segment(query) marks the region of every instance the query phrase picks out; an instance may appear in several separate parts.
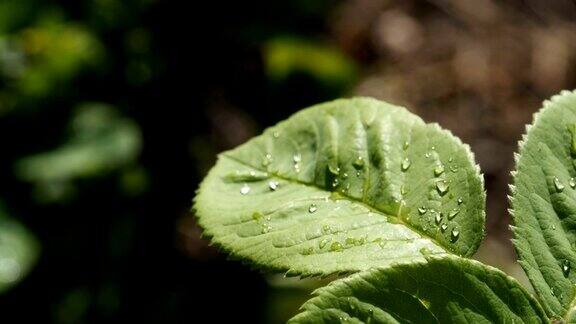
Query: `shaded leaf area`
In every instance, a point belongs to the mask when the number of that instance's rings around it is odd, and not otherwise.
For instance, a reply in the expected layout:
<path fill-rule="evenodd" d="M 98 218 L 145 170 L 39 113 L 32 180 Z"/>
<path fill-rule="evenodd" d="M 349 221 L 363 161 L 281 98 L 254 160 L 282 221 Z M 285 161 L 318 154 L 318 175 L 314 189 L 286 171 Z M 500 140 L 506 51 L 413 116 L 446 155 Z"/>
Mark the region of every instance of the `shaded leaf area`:
<path fill-rule="evenodd" d="M 453 253 L 469 257 L 476 250 L 483 236 L 484 216 L 484 195 L 481 178 L 468 147 L 436 124 L 427 124 L 403 108 L 368 98 L 353 98 L 324 103 L 302 111 L 234 150 L 223 153 L 201 186 L 194 205 L 201 225 L 214 242 L 233 255 L 267 269 L 285 271 L 290 275 L 308 276 L 357 271 L 398 262 L 407 262 L 424 259 L 423 254 Z"/>
<path fill-rule="evenodd" d="M 514 220 L 514 244 L 521 263 L 549 315 L 573 321 L 576 275 L 570 270 L 576 262 L 575 244 L 576 240 L 576 170 L 575 166 L 576 142 L 576 94 L 566 91 L 544 103 L 544 108 L 535 115 L 533 125 L 527 128 L 527 133 L 520 144 L 520 152 L 518 156 L 511 201 Z"/>
<path fill-rule="evenodd" d="M 433 258 L 426 262 L 401 265 L 384 269 L 372 269 L 335 282 L 316 291 L 317 296 L 305 303 L 303 307 L 304 311 L 293 318 L 289 323 L 333 323 L 337 322 L 358 323 L 547 323 L 546 315 L 537 301 L 524 290 L 519 283 L 499 270 L 468 259 L 447 256 L 442 258 Z"/>
<path fill-rule="evenodd" d="M 27 275 L 36 261 L 39 251 L 39 247 L 35 238 L 26 228 L 7 214 L 0 204 L 0 294 L 12 287 Z"/>

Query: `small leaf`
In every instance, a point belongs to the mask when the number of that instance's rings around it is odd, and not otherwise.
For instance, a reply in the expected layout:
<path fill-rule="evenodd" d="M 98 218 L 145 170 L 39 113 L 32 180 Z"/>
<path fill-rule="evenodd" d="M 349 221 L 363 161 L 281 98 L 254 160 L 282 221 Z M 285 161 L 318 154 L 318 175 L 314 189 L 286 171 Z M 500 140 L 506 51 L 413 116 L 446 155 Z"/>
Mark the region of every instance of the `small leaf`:
<path fill-rule="evenodd" d="M 194 207 L 207 236 L 231 254 L 265 268 L 305 276 L 358 271 L 378 266 L 424 259 L 421 249 L 437 254 L 453 253 L 467 257 L 474 253 L 483 237 L 484 227 L 484 198 L 483 183 L 468 147 L 436 124 L 427 124 L 403 108 L 368 98 L 355 98 L 324 103 L 301 111 L 238 148 L 221 154 L 217 163 L 204 180 L 196 197 Z M 246 174 L 266 174 L 262 179 L 231 181 L 227 174 Z M 457 207 L 459 216 L 437 224 L 434 217 L 438 212 L 447 214 Z M 456 172 L 433 172 L 439 163 L 455 167 Z M 269 190 L 270 180 L 282 183 L 276 190 Z M 258 220 L 251 218 L 255 211 L 265 216 Z M 466 203 L 460 205 L 457 197 L 462 197 Z"/>
<path fill-rule="evenodd" d="M 576 299 L 576 275 L 570 271 L 576 261 L 576 194 L 574 180 L 576 173 L 576 157 L 575 153 L 576 133 L 576 93 L 566 91 L 544 103 L 544 108 L 534 116 L 534 121 L 520 145 L 511 197 L 513 220 L 514 243 L 519 259 L 546 311 L 550 317 L 564 318 L 568 321 L 576 319 L 574 315 Z"/>
<path fill-rule="evenodd" d="M 335 322 L 370 323 L 548 323 L 546 314 L 538 303 L 517 281 L 496 269 L 471 260 L 449 256 L 439 258 L 431 258 L 428 263 L 422 262 L 401 265 L 383 269 L 373 269 L 353 275 L 347 278 L 335 281 L 326 287 L 319 289 L 315 292 L 316 296 L 303 305 L 303 312 L 291 319 L 288 323 L 331 323 Z"/>

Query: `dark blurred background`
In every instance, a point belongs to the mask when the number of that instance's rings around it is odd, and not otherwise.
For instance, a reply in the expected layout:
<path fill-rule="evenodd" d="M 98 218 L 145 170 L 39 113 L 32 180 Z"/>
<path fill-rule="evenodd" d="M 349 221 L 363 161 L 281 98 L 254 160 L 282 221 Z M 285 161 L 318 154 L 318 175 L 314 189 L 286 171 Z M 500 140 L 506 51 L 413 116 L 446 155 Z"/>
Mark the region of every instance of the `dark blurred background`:
<path fill-rule="evenodd" d="M 326 283 L 315 280 L 300 281 L 260 273 L 227 258 L 203 241 L 189 208 L 199 182 L 212 165 L 218 152 L 232 148 L 307 105 L 345 96 L 364 95 L 403 105 L 430 122 L 438 122 L 471 146 L 485 175 L 487 193 L 488 236 L 476 257 L 525 281 L 510 244 L 506 194 L 518 139 L 543 100 L 562 89 L 574 89 L 576 82 L 576 2 L 567 0 L 512 0 L 499 2 L 484 0 L 343 0 L 302 0 L 257 2 L 241 1 L 95 0 L 0 0 L 0 259 L 0 321 L 10 323 L 114 323 L 119 322 L 180 323 L 241 321 L 279 323 L 291 317 L 313 288 Z"/>

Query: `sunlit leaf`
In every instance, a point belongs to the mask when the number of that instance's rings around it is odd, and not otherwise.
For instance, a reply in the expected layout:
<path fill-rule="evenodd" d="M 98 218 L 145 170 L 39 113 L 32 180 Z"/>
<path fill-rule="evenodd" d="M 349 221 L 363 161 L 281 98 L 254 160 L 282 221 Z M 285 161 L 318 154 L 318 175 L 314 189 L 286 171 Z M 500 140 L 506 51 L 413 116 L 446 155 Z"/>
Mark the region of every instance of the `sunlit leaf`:
<path fill-rule="evenodd" d="M 576 296 L 576 275 L 572 270 L 576 263 L 576 95 L 572 92 L 566 91 L 544 103 L 544 108 L 535 115 L 533 125 L 527 128 L 527 133 L 521 142 L 517 162 L 511 201 L 514 221 L 514 244 L 521 263 L 549 315 L 556 317 L 563 317 L 571 321 L 576 320 L 574 315 Z"/>
<path fill-rule="evenodd" d="M 373 269 L 336 281 L 329 285 L 316 291 L 317 296 L 303 304 L 303 312 L 293 318 L 289 323 L 461 323 L 548 323 L 548 318 L 538 303 L 517 281 L 496 269 L 468 259 L 453 257 L 443 257 L 420 263 L 407 264 L 384 269 Z"/>
<path fill-rule="evenodd" d="M 213 242 L 233 255 L 263 268 L 304 276 L 356 271 L 395 263 L 423 260 L 423 254 L 454 254 L 468 256 L 474 253 L 483 237 L 484 215 L 484 196 L 482 179 L 467 146 L 436 124 L 427 124 L 403 108 L 368 98 L 357 98 L 330 102 L 301 111 L 238 148 L 221 154 L 217 163 L 202 183 L 194 205 L 201 225 Z"/>

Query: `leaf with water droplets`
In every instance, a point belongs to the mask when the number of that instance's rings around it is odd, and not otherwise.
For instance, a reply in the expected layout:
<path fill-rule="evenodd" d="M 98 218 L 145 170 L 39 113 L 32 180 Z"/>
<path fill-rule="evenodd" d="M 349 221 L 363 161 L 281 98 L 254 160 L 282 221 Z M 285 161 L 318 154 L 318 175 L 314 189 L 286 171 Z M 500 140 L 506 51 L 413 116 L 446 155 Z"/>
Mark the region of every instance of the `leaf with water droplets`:
<path fill-rule="evenodd" d="M 534 117 L 533 125 L 528 128 L 527 134 L 520 143 L 519 155 L 517 159 L 511 198 L 513 221 L 514 244 L 519 260 L 549 316 L 563 318 L 567 322 L 576 321 L 574 305 L 576 304 L 576 277 L 569 275 L 571 263 L 576 262 L 576 251 L 572 245 L 576 240 L 576 191 L 565 189 L 576 187 L 574 180 L 576 173 L 575 134 L 576 116 L 576 93 L 565 91 L 544 103 L 544 107 Z"/>
<path fill-rule="evenodd" d="M 484 226 L 484 196 L 483 183 L 468 147 L 447 131 L 434 124 L 427 124 L 403 108 L 368 98 L 355 98 L 322 104 L 301 111 L 255 138 L 235 149 L 221 154 L 216 165 L 205 178 L 195 199 L 194 208 L 205 234 L 217 245 L 235 256 L 263 268 L 308 276 L 357 271 L 399 263 L 423 260 L 422 249 L 434 254 L 451 253 L 468 257 L 475 252 L 483 236 Z M 454 196 L 466 198 L 467 203 L 453 223 L 461 230 L 460 238 L 453 243 L 449 232 L 440 231 L 434 224 L 434 215 L 422 211 L 421 207 L 447 211 L 456 207 Z M 459 166 L 458 174 L 443 172 L 440 178 L 430 171 L 451 158 L 451 163 Z M 237 170 L 255 171 L 254 177 L 228 181 L 226 175 Z M 347 237 L 365 237 L 361 244 L 345 244 Z M 257 210 L 267 219 L 256 221 L 251 216 Z M 278 132 L 282 135 L 276 138 L 272 132 Z M 312 248 L 312 253 L 301 253 Z"/>
<path fill-rule="evenodd" d="M 430 257 L 428 263 L 420 262 L 381 269 L 371 269 L 333 282 L 328 286 L 317 290 L 314 297 L 303 305 L 302 312 L 291 319 L 288 324 L 309 323 L 343 323 L 339 318 L 354 319 L 353 323 L 531 323 L 548 323 L 548 318 L 540 305 L 516 280 L 499 270 L 472 260 L 447 256 L 442 258 Z"/>

